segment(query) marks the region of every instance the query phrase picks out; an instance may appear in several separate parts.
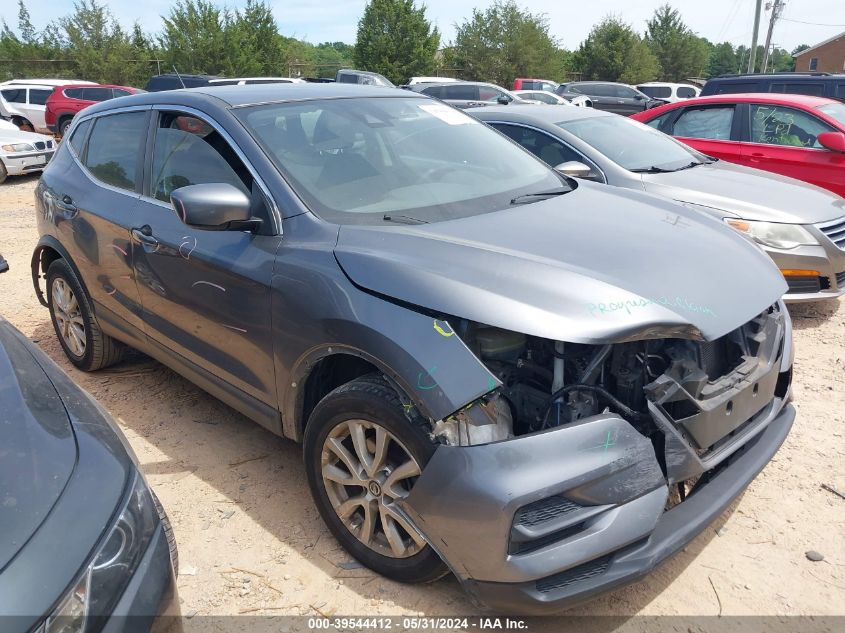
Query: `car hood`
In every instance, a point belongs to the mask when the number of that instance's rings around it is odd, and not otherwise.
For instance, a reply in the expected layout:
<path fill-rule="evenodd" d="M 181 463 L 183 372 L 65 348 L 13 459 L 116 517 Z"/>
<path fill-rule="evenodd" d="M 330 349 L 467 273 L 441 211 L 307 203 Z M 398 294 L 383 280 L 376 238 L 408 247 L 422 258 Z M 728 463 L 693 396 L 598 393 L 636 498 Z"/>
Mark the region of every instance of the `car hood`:
<path fill-rule="evenodd" d="M 669 173 L 643 174 L 642 182 L 646 191 L 676 200 L 710 207 L 716 210 L 716 215 L 735 216 L 750 220 L 788 223 L 811 224 L 839 218 L 845 215 L 845 199 L 827 190 L 781 175 L 721 161 Z"/>
<path fill-rule="evenodd" d="M 55 388 L 17 333 L 6 321 L 0 319 L 0 446 L 0 535 L 0 571 L 7 565 L 42 523 L 60 496 L 74 468 L 77 457 L 76 445 L 69 417 Z"/>
<path fill-rule="evenodd" d="M 671 336 L 715 339 L 747 322 L 781 297 L 787 286 L 768 256 L 720 221 L 656 196 L 582 182 L 575 191 L 555 198 L 482 215 L 425 225 L 379 226 L 344 225 L 340 228 L 335 254 L 340 266 L 355 284 L 374 293 L 437 312 L 550 339 L 587 343 L 598 343 Z"/>
<path fill-rule="evenodd" d="M 33 143 L 37 141 L 43 141 L 52 140 L 49 136 L 32 132 L 0 128 L 0 143 L 15 143 L 26 142 Z"/>

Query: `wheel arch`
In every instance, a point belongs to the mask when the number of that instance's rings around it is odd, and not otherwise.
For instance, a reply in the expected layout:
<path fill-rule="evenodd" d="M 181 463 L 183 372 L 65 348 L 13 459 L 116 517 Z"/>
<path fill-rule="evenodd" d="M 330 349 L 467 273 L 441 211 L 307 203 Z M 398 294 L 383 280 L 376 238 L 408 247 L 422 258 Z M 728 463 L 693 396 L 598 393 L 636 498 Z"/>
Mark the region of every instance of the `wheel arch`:
<path fill-rule="evenodd" d="M 77 266 L 67 251 L 55 237 L 46 234 L 40 238 L 34 250 L 31 261 L 31 270 L 34 289 L 39 302 L 45 307 L 49 307 L 43 290 L 40 285 L 40 280 L 53 262 L 59 259 L 64 259 L 73 271 L 86 294 L 90 297 L 90 294 L 83 278 Z"/>
<path fill-rule="evenodd" d="M 401 399 L 411 401 L 425 414 L 424 404 L 409 396 L 411 390 L 399 374 L 381 360 L 352 346 L 332 344 L 312 350 L 299 361 L 290 375 L 290 383 L 283 413 L 284 429 L 285 435 L 296 441 L 301 441 L 310 415 L 314 408 L 325 396 L 336 388 L 362 376 L 372 373 L 380 373 L 386 377 Z"/>

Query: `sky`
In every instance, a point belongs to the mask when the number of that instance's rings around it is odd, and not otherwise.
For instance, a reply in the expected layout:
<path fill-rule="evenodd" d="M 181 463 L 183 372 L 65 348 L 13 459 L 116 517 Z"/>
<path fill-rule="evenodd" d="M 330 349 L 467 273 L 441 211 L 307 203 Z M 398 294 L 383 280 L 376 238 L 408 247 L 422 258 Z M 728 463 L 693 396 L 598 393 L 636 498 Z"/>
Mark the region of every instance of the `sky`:
<path fill-rule="evenodd" d="M 567 49 L 576 49 L 595 24 L 608 14 L 616 14 L 640 32 L 644 30 L 646 21 L 663 0 L 517 0 L 517 4 L 534 13 L 545 13 L 550 21 L 550 33 Z M 367 0 L 268 0 L 282 33 L 312 42 L 339 41 L 354 43 L 357 24 Z M 790 51 L 800 44 L 813 45 L 845 31 L 845 0 L 787 0 L 782 18 L 775 27 L 773 38 L 775 44 Z M 692 30 L 714 42 L 728 41 L 734 44 L 750 44 L 755 0 L 670 0 L 670 4 L 679 10 L 685 22 Z M 172 0 L 104 0 L 121 23 L 129 27 L 137 19 L 145 31 L 155 33 L 161 29 L 161 15 L 167 13 Z M 454 24 L 470 16 L 473 8 L 485 8 L 493 0 L 427 0 L 427 17 L 441 30 L 441 41 L 445 44 L 454 38 Z M 49 21 L 72 11 L 73 0 L 24 0 L 37 28 L 43 27 Z M 14 29 L 17 24 L 16 0 L 2 0 L 2 16 Z M 215 0 L 218 5 L 236 8 L 244 5 L 246 0 Z M 759 39 L 763 44 L 769 14 L 764 11 Z"/>

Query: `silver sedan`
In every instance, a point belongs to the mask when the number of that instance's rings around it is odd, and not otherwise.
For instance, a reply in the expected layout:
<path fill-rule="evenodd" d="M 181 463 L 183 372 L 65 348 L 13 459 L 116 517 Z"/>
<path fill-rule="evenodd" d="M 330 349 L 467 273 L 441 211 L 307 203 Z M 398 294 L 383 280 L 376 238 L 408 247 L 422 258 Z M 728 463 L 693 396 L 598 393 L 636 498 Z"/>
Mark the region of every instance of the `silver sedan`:
<path fill-rule="evenodd" d="M 772 257 L 786 279 L 789 289 L 784 299 L 793 302 L 835 298 L 845 293 L 845 199 L 829 191 L 783 176 L 710 158 L 658 131 L 621 116 L 588 108 L 540 108 L 511 106 L 507 108 L 486 107 L 470 110 L 473 116 L 491 125 L 566 175 L 647 192 L 675 200 L 720 219 L 755 242 Z"/>

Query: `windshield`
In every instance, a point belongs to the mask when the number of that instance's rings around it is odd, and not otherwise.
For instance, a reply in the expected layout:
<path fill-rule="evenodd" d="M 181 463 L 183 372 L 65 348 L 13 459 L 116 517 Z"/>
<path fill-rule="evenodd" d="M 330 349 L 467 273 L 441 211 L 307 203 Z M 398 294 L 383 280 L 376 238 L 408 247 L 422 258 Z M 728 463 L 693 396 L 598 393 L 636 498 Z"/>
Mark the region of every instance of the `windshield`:
<path fill-rule="evenodd" d="M 576 136 L 622 167 L 631 171 L 671 171 L 688 166 L 692 163 L 702 163 L 707 161 L 703 155 L 683 145 L 661 132 L 635 121 L 619 116 L 596 116 L 557 123 L 558 126 Z"/>
<path fill-rule="evenodd" d="M 565 180 L 528 153 L 494 131 L 460 111 L 430 98 L 368 98 L 318 100 L 253 106 L 234 110 L 310 209 L 325 219 L 339 223 L 381 223 L 387 221 L 432 222 L 479 214 L 507 208 L 516 197 L 566 187 Z"/>
<path fill-rule="evenodd" d="M 833 103 L 831 104 L 826 104 L 818 107 L 818 110 L 835 120 L 842 125 L 845 126 L 845 104 L 837 103 Z"/>

